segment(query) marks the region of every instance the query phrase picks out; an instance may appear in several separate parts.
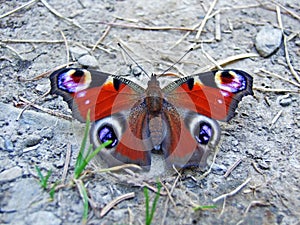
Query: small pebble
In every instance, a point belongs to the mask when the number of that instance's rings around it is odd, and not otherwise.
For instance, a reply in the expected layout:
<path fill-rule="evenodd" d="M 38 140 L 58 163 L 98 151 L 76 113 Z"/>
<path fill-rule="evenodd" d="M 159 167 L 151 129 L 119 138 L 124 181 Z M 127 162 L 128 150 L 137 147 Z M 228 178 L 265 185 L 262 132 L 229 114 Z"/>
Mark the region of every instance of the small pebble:
<path fill-rule="evenodd" d="M 71 54 L 73 55 L 75 59 L 77 59 L 83 56 L 83 55 L 87 55 L 89 52 L 85 49 L 81 48 L 78 46 L 73 46 L 75 47 L 70 47 L 70 49 L 69 49 Z"/>
<path fill-rule="evenodd" d="M 38 135 L 34 134 L 33 134 L 31 135 L 30 135 L 26 138 L 25 143 L 26 147 L 29 147 L 39 144 L 42 139 L 42 137 Z"/>
<path fill-rule="evenodd" d="M 259 54 L 263 57 L 267 57 L 271 55 L 277 51 L 281 44 L 282 40 L 282 33 L 280 29 L 276 29 L 271 26 L 266 26 L 262 28 L 257 34 L 255 42 L 255 46 Z"/>
<path fill-rule="evenodd" d="M 43 93 L 47 91 L 49 87 L 49 85 L 43 84 L 38 84 L 35 89 L 36 89 L 36 91 Z"/>
<path fill-rule="evenodd" d="M 282 106 L 285 107 L 289 106 L 292 102 L 292 98 L 291 95 L 287 94 L 287 95 L 280 96 L 277 98 L 277 102 Z"/>
<path fill-rule="evenodd" d="M 19 177 L 22 176 L 22 169 L 20 167 L 16 166 L 15 166 L 0 173 L 0 182 L 6 182 L 14 180 Z"/>
<path fill-rule="evenodd" d="M 83 56 L 78 59 L 78 63 L 83 66 L 95 68 L 99 67 L 98 66 L 98 62 L 95 57 L 94 57 L 90 55 L 85 55 Z"/>
<path fill-rule="evenodd" d="M 6 151 L 11 152 L 14 150 L 14 146 L 12 141 L 7 139 L 5 139 L 4 148 Z"/>
<path fill-rule="evenodd" d="M 212 173 L 219 175 L 224 175 L 226 173 L 227 169 L 224 165 L 215 164 L 215 162 L 212 167 Z"/>

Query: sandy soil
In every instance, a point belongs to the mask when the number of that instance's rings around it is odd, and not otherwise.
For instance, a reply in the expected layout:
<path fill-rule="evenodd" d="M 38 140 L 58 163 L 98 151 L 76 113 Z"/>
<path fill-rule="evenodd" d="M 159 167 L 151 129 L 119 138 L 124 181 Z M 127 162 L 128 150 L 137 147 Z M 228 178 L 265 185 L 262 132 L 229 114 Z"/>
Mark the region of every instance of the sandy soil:
<path fill-rule="evenodd" d="M 70 61 L 76 61 L 83 50 L 96 59 L 100 70 L 115 74 L 127 74 L 131 61 L 125 58 L 116 43 L 121 42 L 148 73 L 159 73 L 172 64 L 197 41 L 203 43 L 176 65 L 177 72 L 186 75 L 209 69 L 213 64 L 204 54 L 209 55 L 217 61 L 241 54 L 257 53 L 255 46 L 258 32 L 269 25 L 270 29 L 283 29 L 286 39 L 275 52 L 266 58 L 260 56 L 234 61 L 224 67 L 244 70 L 254 76 L 254 96 L 246 96 L 240 104 L 235 117 L 228 123 L 221 123 L 222 136 L 215 162 L 210 173 L 203 177 L 204 171 L 197 169 L 182 170 L 180 176 L 175 172 L 159 175 L 164 185 L 163 194 L 159 199 L 152 224 L 300 224 L 300 163 L 299 140 L 300 136 L 299 83 L 296 76 L 300 70 L 300 22 L 300 5 L 298 0 L 277 1 L 217 1 L 210 11 L 211 2 L 191 0 L 183 1 L 139 1 L 127 0 L 121 1 L 106 0 L 100 1 L 86 0 L 76 1 L 64 0 L 32 1 L 28 6 L 8 15 L 4 14 L 30 1 L 1 1 L 0 18 L 0 101 L 0 224 L 81 224 L 83 205 L 78 189 L 67 185 L 56 190 L 53 201 L 49 201 L 49 194 L 40 188 L 34 166 L 39 165 L 44 175 L 50 168 L 53 172 L 50 178 L 51 184 L 62 179 L 68 153 L 71 155 L 65 183 L 68 184 L 72 177 L 75 161 L 85 125 L 49 114 L 32 106 L 16 121 L 26 100 L 44 109 L 70 116 L 68 105 L 59 98 L 49 95 L 42 97 L 51 88 L 48 77 L 33 78 Z M 145 220 L 145 200 L 142 187 L 146 184 L 155 188 L 155 175 L 150 179 L 141 174 L 100 173 L 86 177 L 84 181 L 91 200 L 88 224 L 143 224 Z M 134 192 L 135 198 L 125 200 L 115 206 L 104 217 L 99 216 L 102 208 L 121 195 Z M 193 211 L 194 205 L 217 205 L 214 209 Z M 68 60 L 64 36 L 70 49 L 76 47 Z M 223 176 L 235 163 L 239 162 L 227 178 Z M 200 36 L 196 37 L 202 22 L 204 26 Z M 225 198 L 214 201 L 225 193 L 232 193 Z M 156 193 L 150 191 L 151 203 Z M 166 193 L 166 188 L 171 192 L 171 200 Z M 94 46 L 101 37 L 100 42 L 93 51 Z M 107 23 L 112 23 L 109 30 Z"/>

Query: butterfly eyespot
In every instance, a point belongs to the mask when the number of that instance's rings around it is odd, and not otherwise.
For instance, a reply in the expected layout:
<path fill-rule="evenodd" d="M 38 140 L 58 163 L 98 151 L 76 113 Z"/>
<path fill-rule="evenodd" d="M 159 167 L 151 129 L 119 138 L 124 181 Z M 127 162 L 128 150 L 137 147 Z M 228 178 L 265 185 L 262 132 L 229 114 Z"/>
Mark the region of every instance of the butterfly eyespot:
<path fill-rule="evenodd" d="M 108 141 L 112 141 L 112 143 L 105 147 L 109 149 L 111 148 L 114 148 L 118 143 L 118 139 L 116 134 L 115 133 L 114 129 L 109 125 L 105 125 L 101 127 L 100 127 L 98 131 L 98 136 L 100 143 L 104 143 Z"/>
<path fill-rule="evenodd" d="M 246 89 L 247 83 L 246 78 L 242 75 L 244 74 L 240 74 L 239 71 L 229 70 L 225 70 L 223 71 L 218 71 L 215 75 L 215 81 L 217 85 L 220 89 L 228 92 L 235 93 L 242 91 Z"/>
<path fill-rule="evenodd" d="M 79 92 L 88 88 L 92 80 L 91 79 L 91 75 L 89 71 L 82 69 L 65 69 L 60 72 L 57 78 L 57 82 L 58 88 L 59 88 L 68 92 L 71 93 Z"/>
<path fill-rule="evenodd" d="M 211 125 L 205 122 L 203 122 L 199 124 L 199 133 L 196 137 L 196 139 L 198 143 L 203 145 L 207 145 L 211 139 L 213 135 L 213 131 Z"/>

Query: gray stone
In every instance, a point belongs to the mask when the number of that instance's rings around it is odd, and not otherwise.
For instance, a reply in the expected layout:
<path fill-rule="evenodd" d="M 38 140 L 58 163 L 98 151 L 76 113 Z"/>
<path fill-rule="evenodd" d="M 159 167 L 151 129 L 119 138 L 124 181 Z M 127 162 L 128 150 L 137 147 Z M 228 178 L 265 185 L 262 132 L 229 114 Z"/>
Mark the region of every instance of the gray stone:
<path fill-rule="evenodd" d="M 21 176 L 22 176 L 22 169 L 20 167 L 16 166 L 15 166 L 0 173 L 0 182 L 6 182 L 14 180 Z"/>
<path fill-rule="evenodd" d="M 3 210 L 8 211 L 17 211 L 21 210 L 28 209 L 34 199 L 36 199 L 40 195 L 42 190 L 39 185 L 37 180 L 31 178 L 29 179 L 21 179 L 14 183 L 12 188 L 11 188 L 6 192 L 8 193 L 7 197 L 3 200 L 4 202 L 9 201 L 3 206 Z"/>
<path fill-rule="evenodd" d="M 26 147 L 29 147 L 39 144 L 42 139 L 42 137 L 38 135 L 34 134 L 33 134 L 31 135 L 30 135 L 26 138 L 25 143 Z"/>
<path fill-rule="evenodd" d="M 281 106 L 286 107 L 288 106 L 292 103 L 293 99 L 292 101 L 292 96 L 288 94 L 287 95 L 279 96 L 277 99 L 277 101 Z"/>
<path fill-rule="evenodd" d="M 78 63 L 81 65 L 89 67 L 96 68 L 98 67 L 98 62 L 95 57 L 94 57 L 90 55 L 85 55 L 83 56 L 78 59 Z"/>
<path fill-rule="evenodd" d="M 9 152 L 12 152 L 14 150 L 14 146 L 11 140 L 7 139 L 5 139 L 4 145 L 4 149 Z"/>
<path fill-rule="evenodd" d="M 220 175 L 224 175 L 226 173 L 227 169 L 224 165 L 216 164 L 214 163 L 212 166 L 212 173 Z"/>
<path fill-rule="evenodd" d="M 69 48 L 70 52 L 74 57 L 76 59 L 77 59 L 83 56 L 84 55 L 85 55 L 89 54 L 88 50 L 82 48 L 78 46 L 74 46 Z"/>
<path fill-rule="evenodd" d="M 263 57 L 267 57 L 271 55 L 277 51 L 281 44 L 282 40 L 282 33 L 280 29 L 276 29 L 271 26 L 266 26 L 262 28 L 257 34 L 255 42 L 255 46 L 259 54 Z"/>

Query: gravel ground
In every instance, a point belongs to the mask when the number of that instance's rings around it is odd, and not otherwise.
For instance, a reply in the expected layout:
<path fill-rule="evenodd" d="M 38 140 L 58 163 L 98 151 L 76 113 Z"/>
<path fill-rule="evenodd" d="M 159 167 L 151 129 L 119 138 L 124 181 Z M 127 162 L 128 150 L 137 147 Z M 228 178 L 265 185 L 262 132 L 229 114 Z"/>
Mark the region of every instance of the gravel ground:
<path fill-rule="evenodd" d="M 162 171 L 160 156 L 149 173 L 114 172 L 90 174 L 83 179 L 90 199 L 89 214 L 87 224 L 145 224 L 145 199 L 142 186 L 156 187 L 157 176 L 164 185 L 152 224 L 300 224 L 300 149 L 299 77 L 300 67 L 300 4 L 297 0 L 277 1 L 192 1 L 150 1 L 76 0 L 1 1 L 0 16 L 0 128 L 0 224 L 81 224 L 83 210 L 83 203 L 78 189 L 70 183 L 85 125 L 70 119 L 71 112 L 61 98 L 45 94 L 50 90 L 49 77 L 40 75 L 72 60 L 113 74 L 126 74 L 132 61 L 125 58 L 117 43 L 121 43 L 146 71 L 157 73 L 161 72 L 175 61 L 197 42 L 203 43 L 175 66 L 177 72 L 186 75 L 210 69 L 214 65 L 205 55 L 211 56 L 217 61 L 226 60 L 230 62 L 225 67 L 245 70 L 254 77 L 254 96 L 246 96 L 239 105 L 235 116 L 229 123 L 221 123 L 222 135 L 215 162 L 210 172 L 203 177 L 204 171 L 195 168 L 182 171 L 180 177 L 175 171 Z M 49 193 L 40 187 L 35 166 L 39 167 L 44 175 L 52 169 L 48 187 L 65 177 L 64 186 L 58 185 L 53 200 L 49 200 Z M 120 196 L 134 192 L 134 197 L 121 201 L 103 216 L 103 208 Z M 194 211 L 194 205 L 216 205 L 216 208 Z M 35 103 L 18 118 L 27 101 Z M 243 59 L 232 61 L 229 57 L 247 53 Z M 228 176 L 223 176 L 236 162 L 240 162 Z M 31 3 L 11 14 L 5 14 L 27 3 Z M 155 192 L 150 192 L 150 203 L 154 200 Z M 225 198 L 215 199 L 226 193 L 230 194 Z M 202 31 L 197 39 L 199 26 Z M 64 37 L 67 41 L 69 52 L 65 44 Z M 283 40 L 281 28 L 286 36 Z M 52 116 L 47 111 L 57 113 Z M 171 191 L 171 199 L 166 193 Z M 68 60 L 67 52 L 71 53 Z M 95 168 L 90 164 L 89 169 Z"/>

